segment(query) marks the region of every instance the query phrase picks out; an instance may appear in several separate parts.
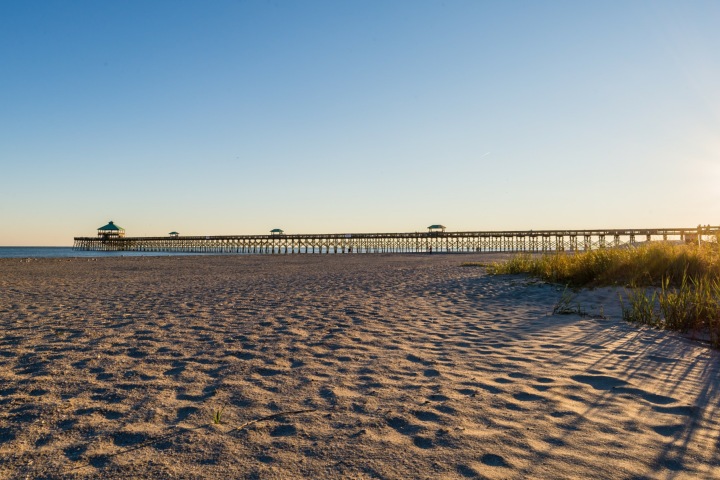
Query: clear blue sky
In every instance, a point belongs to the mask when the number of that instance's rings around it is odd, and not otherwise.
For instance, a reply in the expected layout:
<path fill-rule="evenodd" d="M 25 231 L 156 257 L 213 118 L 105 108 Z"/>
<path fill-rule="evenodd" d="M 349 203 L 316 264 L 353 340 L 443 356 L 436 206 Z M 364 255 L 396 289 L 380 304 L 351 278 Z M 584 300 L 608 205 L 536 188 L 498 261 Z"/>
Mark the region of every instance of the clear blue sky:
<path fill-rule="evenodd" d="M 184 235 L 263 234 L 278 226 L 289 233 L 415 231 L 440 222 L 452 230 L 680 227 L 720 223 L 720 1 L 374 1 L 37 1 L 7 0 L 0 3 L 0 245 L 71 245 L 73 236 L 91 235 L 110 219 L 125 228 L 129 236 L 162 235 L 175 229 Z"/>

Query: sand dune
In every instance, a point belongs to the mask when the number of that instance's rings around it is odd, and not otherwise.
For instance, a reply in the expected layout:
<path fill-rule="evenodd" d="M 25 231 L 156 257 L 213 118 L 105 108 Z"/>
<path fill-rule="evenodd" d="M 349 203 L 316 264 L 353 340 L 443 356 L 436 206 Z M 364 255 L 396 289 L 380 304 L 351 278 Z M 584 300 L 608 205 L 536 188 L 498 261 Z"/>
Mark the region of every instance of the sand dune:
<path fill-rule="evenodd" d="M 20 260 L 0 260 L 0 478 L 388 478 L 627 478 L 720 478 L 720 354 L 676 334 L 632 327 L 621 322 L 617 292 L 607 289 L 583 292 L 576 298 L 591 316 L 550 314 L 562 291 L 524 277 L 487 276 L 482 268 L 460 267 L 461 261 L 489 261 L 493 255 L 328 255 L 267 257 L 236 256 Z M 221 411 L 219 425 L 212 416 Z"/>

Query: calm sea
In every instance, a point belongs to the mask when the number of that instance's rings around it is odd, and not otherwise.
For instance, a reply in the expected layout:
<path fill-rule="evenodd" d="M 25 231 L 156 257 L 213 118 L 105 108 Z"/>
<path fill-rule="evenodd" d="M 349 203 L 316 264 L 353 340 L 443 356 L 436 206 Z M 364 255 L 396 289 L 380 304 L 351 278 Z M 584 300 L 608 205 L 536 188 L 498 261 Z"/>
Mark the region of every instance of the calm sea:
<path fill-rule="evenodd" d="M 189 255 L 203 255 L 201 254 L 162 252 L 113 252 L 91 251 L 83 251 L 75 250 L 71 247 L 0 247 L 0 258 L 70 258 L 74 257 L 87 258 L 110 257 L 133 256 L 166 256 Z"/>

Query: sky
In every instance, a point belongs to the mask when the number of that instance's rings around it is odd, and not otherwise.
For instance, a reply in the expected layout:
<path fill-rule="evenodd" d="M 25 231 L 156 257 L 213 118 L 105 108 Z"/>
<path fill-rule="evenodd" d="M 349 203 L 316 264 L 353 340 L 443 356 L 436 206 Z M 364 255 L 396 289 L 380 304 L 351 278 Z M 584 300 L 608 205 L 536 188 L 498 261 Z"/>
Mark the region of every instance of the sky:
<path fill-rule="evenodd" d="M 262 234 L 279 227 L 289 233 L 415 232 L 440 223 L 452 231 L 691 227 L 720 221 L 720 1 L 629 1 L 336 0 L 324 1 L 214 0 L 0 1 L 0 246 L 72 246 L 74 236 L 91 236 L 111 219 L 131 236 Z"/>

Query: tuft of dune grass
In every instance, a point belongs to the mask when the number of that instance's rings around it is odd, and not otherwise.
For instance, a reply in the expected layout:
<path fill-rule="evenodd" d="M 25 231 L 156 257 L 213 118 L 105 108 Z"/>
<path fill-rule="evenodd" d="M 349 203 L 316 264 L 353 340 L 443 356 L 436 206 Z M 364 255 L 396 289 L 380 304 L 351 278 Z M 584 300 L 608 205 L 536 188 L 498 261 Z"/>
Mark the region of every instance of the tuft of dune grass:
<path fill-rule="evenodd" d="M 603 249 L 573 253 L 557 253 L 552 255 L 534 256 L 521 254 L 505 262 L 491 264 L 488 268 L 490 274 L 511 274 L 526 273 L 553 283 L 559 283 L 574 287 L 588 287 L 622 285 L 630 287 L 624 302 L 621 296 L 623 320 L 681 332 L 704 333 L 712 347 L 720 348 L 720 247 L 717 242 L 698 245 L 684 245 L 656 242 L 628 248 Z"/>
<path fill-rule="evenodd" d="M 720 251 L 718 244 L 712 243 L 700 245 L 679 245 L 663 242 L 655 242 L 638 246 L 618 248 L 609 248 L 571 253 L 561 252 L 539 256 L 520 254 L 505 262 L 498 262 L 488 265 L 488 271 L 492 274 L 511 274 L 526 273 L 553 283 L 558 283 L 575 287 L 616 285 L 653 286 L 660 287 L 668 278 L 671 286 L 679 286 L 683 279 L 720 278 Z"/>

